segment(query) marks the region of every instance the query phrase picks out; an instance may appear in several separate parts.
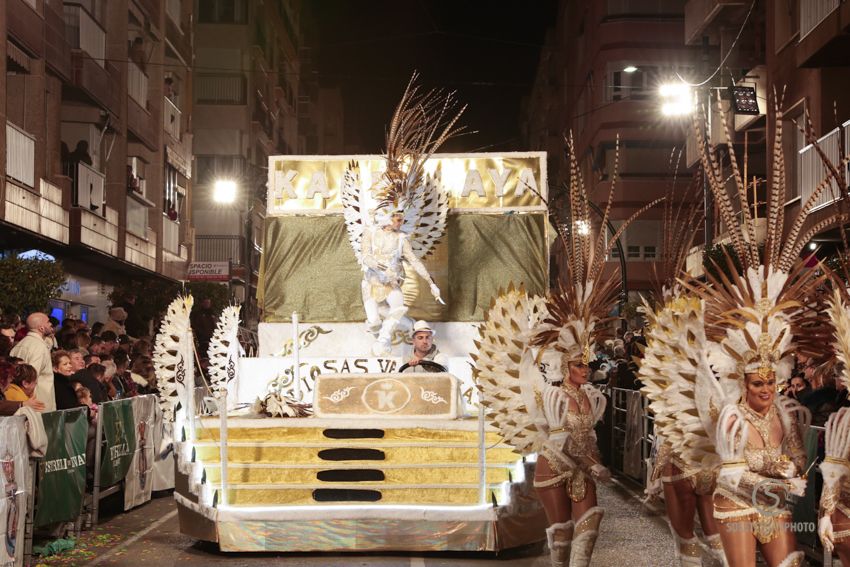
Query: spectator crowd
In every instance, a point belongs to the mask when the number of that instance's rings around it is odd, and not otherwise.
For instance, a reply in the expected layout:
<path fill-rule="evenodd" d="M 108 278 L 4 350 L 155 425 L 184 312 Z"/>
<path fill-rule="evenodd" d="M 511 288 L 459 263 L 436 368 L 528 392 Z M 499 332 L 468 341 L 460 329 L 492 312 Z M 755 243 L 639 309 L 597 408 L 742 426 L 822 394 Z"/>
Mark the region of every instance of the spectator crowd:
<path fill-rule="evenodd" d="M 146 325 L 135 311 L 135 297 L 129 294 L 121 304 L 114 305 L 109 311 L 109 320 L 88 325 L 85 321 L 69 318 L 60 322 L 42 312 L 29 313 L 23 321 L 19 315 L 7 314 L 0 319 L 0 415 L 12 415 L 23 407 L 38 411 L 49 411 L 88 406 L 91 421 L 96 420 L 98 403 L 157 392 L 156 378 L 152 358 L 153 342 Z M 215 325 L 215 320 L 208 303 L 202 300 L 205 322 L 201 340 L 208 343 Z"/>

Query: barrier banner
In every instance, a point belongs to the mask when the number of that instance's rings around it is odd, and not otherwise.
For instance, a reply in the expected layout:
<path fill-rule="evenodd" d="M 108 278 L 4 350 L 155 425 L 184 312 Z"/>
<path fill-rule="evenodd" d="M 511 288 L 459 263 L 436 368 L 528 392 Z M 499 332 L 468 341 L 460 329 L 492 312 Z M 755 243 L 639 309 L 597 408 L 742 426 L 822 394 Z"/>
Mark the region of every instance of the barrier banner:
<path fill-rule="evenodd" d="M 155 456 L 154 467 L 152 473 L 152 491 L 159 491 L 175 488 L 175 467 L 173 446 L 169 443 L 167 446 L 163 446 L 163 439 L 165 435 L 162 411 L 157 403 L 155 406 L 155 423 L 153 441 L 153 445 Z"/>
<path fill-rule="evenodd" d="M 100 406 L 100 417 L 102 421 L 103 435 L 103 441 L 100 471 L 100 486 L 105 487 L 111 486 L 124 479 L 131 464 L 136 449 L 135 426 L 133 416 L 133 408 L 131 398 L 105 403 Z"/>
<path fill-rule="evenodd" d="M 86 408 L 77 409 L 44 413 L 42 417 L 48 444 L 44 459 L 39 464 L 39 481 L 36 504 L 36 511 L 34 524 L 38 527 L 53 523 L 73 520 L 80 514 L 86 481 L 86 444 L 89 426 Z"/>
<path fill-rule="evenodd" d="M 24 553 L 24 529 L 27 501 L 25 488 L 29 485 L 26 477 L 29 471 L 28 460 L 29 451 L 26 436 L 25 417 L 12 417 L 0 418 L 0 531 L 3 535 L 0 545 L 0 567 L 22 566 Z"/>
<path fill-rule="evenodd" d="M 130 399 L 134 424 L 136 445 L 130 465 L 125 478 L 124 499 L 124 505 L 125 511 L 150 500 L 153 482 L 152 471 L 154 460 L 154 443 L 156 398 L 152 395 L 134 397 Z"/>

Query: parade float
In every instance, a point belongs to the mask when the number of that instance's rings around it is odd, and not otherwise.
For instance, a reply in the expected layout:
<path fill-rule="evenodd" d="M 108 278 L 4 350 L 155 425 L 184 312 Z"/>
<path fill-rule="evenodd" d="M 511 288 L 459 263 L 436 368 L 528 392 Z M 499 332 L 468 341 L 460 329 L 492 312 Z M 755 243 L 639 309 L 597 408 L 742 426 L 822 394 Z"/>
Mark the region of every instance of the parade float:
<path fill-rule="evenodd" d="M 503 440 L 479 404 L 472 366 L 477 328 L 500 289 L 520 283 L 532 293 L 545 294 L 549 284 L 549 230 L 546 201 L 546 153 L 438 154 L 431 151 L 440 144 L 421 145 L 418 155 L 405 155 L 392 136 L 405 138 L 404 98 L 389 129 L 387 155 L 270 156 L 267 213 L 258 299 L 263 313 L 257 358 L 240 356 L 236 335 L 240 317 L 235 307 L 223 313 L 209 349 L 211 392 L 194 396 L 189 297 L 175 300 L 158 337 L 157 358 L 162 404 L 173 422 L 177 468 L 175 493 L 182 533 L 218 544 L 223 551 L 497 551 L 544 540 L 546 520 L 532 488 L 533 465 Z M 410 354 L 410 326 L 415 319 L 429 321 L 447 367 L 445 372 L 399 373 Z M 398 270 L 369 256 L 380 238 L 392 238 Z M 399 219 L 399 230 L 378 233 L 393 217 Z M 450 115 L 434 139 L 449 131 L 457 117 Z M 408 88 L 408 109 L 424 107 Z"/>

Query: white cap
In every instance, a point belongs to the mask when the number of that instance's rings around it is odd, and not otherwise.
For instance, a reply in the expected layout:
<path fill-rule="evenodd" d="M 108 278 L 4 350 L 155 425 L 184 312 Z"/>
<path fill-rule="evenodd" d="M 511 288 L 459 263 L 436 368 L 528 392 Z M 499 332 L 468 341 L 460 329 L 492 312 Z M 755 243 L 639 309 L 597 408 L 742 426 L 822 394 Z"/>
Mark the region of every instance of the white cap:
<path fill-rule="evenodd" d="M 432 337 L 436 335 L 435 331 L 430 326 L 428 322 L 423 320 L 419 320 L 414 323 L 412 328 L 411 335 L 412 336 L 421 331 L 425 331 L 430 332 Z"/>

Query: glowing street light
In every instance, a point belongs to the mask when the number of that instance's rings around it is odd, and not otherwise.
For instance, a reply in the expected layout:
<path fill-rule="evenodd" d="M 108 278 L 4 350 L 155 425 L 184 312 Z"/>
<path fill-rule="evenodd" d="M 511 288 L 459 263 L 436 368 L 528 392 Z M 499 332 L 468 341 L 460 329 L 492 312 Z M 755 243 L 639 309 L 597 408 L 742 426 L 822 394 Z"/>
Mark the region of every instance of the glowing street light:
<path fill-rule="evenodd" d="M 586 236 L 590 234 L 590 226 L 588 221 L 584 220 L 576 220 L 575 225 L 576 233 L 581 236 Z"/>
<path fill-rule="evenodd" d="M 694 105 L 693 96 L 690 87 L 684 83 L 662 84 L 659 89 L 659 94 L 662 100 L 661 113 L 666 116 L 682 116 L 692 113 Z"/>
<path fill-rule="evenodd" d="M 225 204 L 230 204 L 234 202 L 236 198 L 237 186 L 235 181 L 228 179 L 219 179 L 214 182 L 213 193 L 213 199 L 216 203 Z"/>
<path fill-rule="evenodd" d="M 637 71 L 638 69 L 639 68 L 633 65 L 628 65 L 622 70 L 626 73 L 633 73 Z"/>

